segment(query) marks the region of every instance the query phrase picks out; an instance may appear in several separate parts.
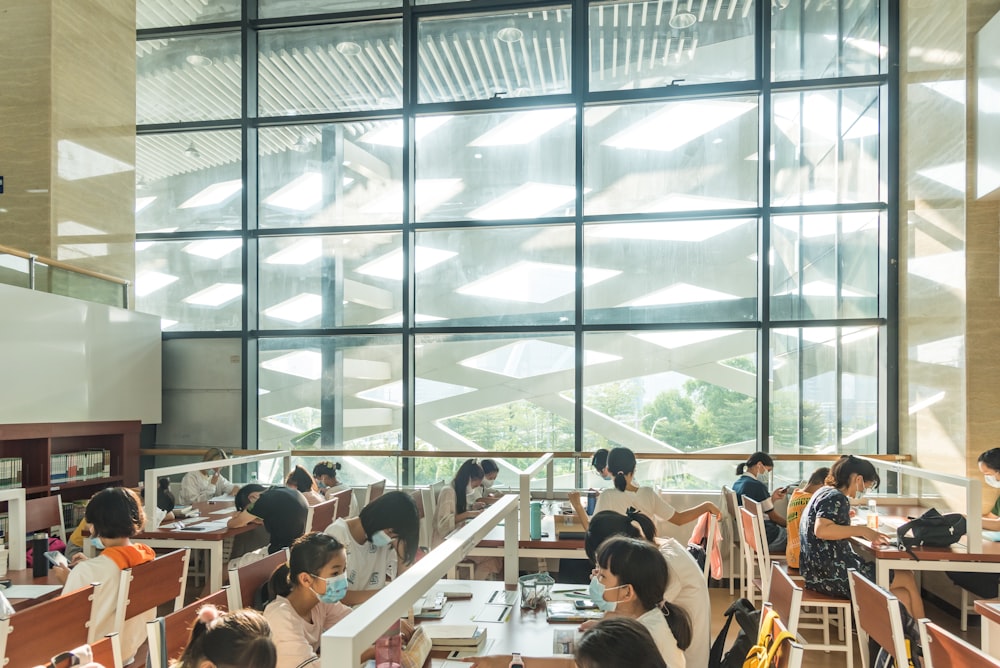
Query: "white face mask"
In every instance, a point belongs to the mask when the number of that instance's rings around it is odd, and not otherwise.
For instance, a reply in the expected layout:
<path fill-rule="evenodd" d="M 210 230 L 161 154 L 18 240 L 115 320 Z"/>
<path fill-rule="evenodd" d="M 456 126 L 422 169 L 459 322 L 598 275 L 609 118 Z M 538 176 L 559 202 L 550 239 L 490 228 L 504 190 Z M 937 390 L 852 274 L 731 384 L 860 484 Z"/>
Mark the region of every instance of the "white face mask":
<path fill-rule="evenodd" d="M 1000 481 L 993 475 L 985 475 L 984 478 L 987 485 L 991 487 L 1000 489 Z"/>
<path fill-rule="evenodd" d="M 471 483 L 470 483 L 468 484 L 467 485 L 467 491 L 466 489 L 467 496 L 472 494 L 474 490 L 475 489 Z"/>
<path fill-rule="evenodd" d="M 491 489 L 493 486 L 495 481 L 487 478 L 484 478 L 482 485 L 485 489 Z"/>

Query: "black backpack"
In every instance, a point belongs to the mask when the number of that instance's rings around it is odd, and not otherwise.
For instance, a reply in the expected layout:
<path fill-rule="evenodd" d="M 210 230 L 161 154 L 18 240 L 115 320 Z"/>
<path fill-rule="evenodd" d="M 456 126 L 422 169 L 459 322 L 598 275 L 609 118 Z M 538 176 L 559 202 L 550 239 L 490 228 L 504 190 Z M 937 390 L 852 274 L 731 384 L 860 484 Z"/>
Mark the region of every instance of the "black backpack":
<path fill-rule="evenodd" d="M 912 547 L 922 545 L 932 547 L 947 547 L 960 540 L 966 533 L 966 519 L 963 514 L 953 513 L 942 515 L 937 509 L 931 508 L 918 518 L 912 519 L 897 528 L 898 545 L 907 551 L 915 560 L 919 560 L 916 554 L 912 551 Z"/>
<path fill-rule="evenodd" d="M 755 609 L 748 599 L 742 598 L 735 601 L 725 612 L 727 619 L 723 627 L 713 643 L 709 657 L 708 668 L 742 668 L 748 653 L 758 640 L 760 621 L 760 611 Z M 735 617 L 740 629 L 737 636 L 729 650 L 725 652 L 725 647 L 731 623 Z"/>

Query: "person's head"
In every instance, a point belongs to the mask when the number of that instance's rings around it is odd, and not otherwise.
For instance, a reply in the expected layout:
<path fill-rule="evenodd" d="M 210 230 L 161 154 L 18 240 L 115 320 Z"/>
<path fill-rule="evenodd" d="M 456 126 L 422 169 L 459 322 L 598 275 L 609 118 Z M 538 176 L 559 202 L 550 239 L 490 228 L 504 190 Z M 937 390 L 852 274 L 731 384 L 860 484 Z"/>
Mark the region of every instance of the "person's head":
<path fill-rule="evenodd" d="M 831 468 L 825 484 L 835 487 L 849 497 L 860 498 L 866 491 L 879 488 L 880 478 L 873 464 L 849 454 L 841 457 Z"/>
<path fill-rule="evenodd" d="M 654 544 L 646 540 L 618 536 L 614 536 L 605 541 L 598 549 L 590 590 L 591 599 L 605 611 L 638 609 L 640 614 L 658 608 L 663 612 L 680 649 L 684 650 L 690 645 L 692 634 L 689 617 L 681 608 L 663 599 L 668 581 L 668 567 L 663 556 Z"/>
<path fill-rule="evenodd" d="M 499 473 L 499 465 L 492 459 L 484 459 L 479 463 L 483 470 L 484 476 L 482 484 L 486 489 L 492 488 Z"/>
<path fill-rule="evenodd" d="M 170 480 L 166 477 L 162 477 L 158 479 L 157 488 L 157 507 L 161 510 L 167 512 L 171 512 L 176 504 L 174 495 L 170 490 Z"/>
<path fill-rule="evenodd" d="M 610 480 L 612 476 L 608 471 L 608 449 L 600 448 L 594 452 L 591 461 L 591 465 L 599 476 L 606 480 Z"/>
<path fill-rule="evenodd" d="M 337 473 L 341 468 L 340 462 L 327 461 L 323 461 L 316 464 L 313 468 L 312 475 L 319 484 L 325 487 L 334 487 L 340 484 L 337 478 Z"/>
<path fill-rule="evenodd" d="M 585 632 L 577 645 L 574 657 L 576 665 L 580 668 L 667 668 L 660 652 L 647 628 L 639 621 L 625 617 L 609 617 L 602 620 Z"/>
<path fill-rule="evenodd" d="M 988 485 L 994 488 L 1000 488 L 1000 448 L 994 448 L 984 451 L 978 458 L 978 467 Z"/>
<path fill-rule="evenodd" d="M 412 564 L 416 556 L 419 543 L 419 518 L 416 504 L 409 494 L 399 491 L 389 491 L 363 507 L 359 514 L 359 520 L 368 539 L 377 547 L 383 547 L 396 540 L 401 548 L 401 556 L 405 564 Z M 464 494 L 457 497 L 464 499 Z"/>
<path fill-rule="evenodd" d="M 92 536 L 111 539 L 133 537 L 141 530 L 145 523 L 145 517 L 141 501 L 135 492 L 125 487 L 113 487 L 100 490 L 89 501 L 85 510 L 85 520 L 91 527 Z"/>
<path fill-rule="evenodd" d="M 294 589 L 310 589 L 318 600 L 329 603 L 340 601 L 346 593 L 348 586 L 345 572 L 347 563 L 346 548 L 333 537 L 316 531 L 300 537 L 291 546 L 288 562 L 279 566 L 270 577 L 270 593 L 287 597 Z"/>
<path fill-rule="evenodd" d="M 286 478 L 285 482 L 286 486 L 296 489 L 303 493 L 317 490 L 317 486 L 315 481 L 308 471 L 300 465 L 296 465 Z"/>
<path fill-rule="evenodd" d="M 764 474 L 773 470 L 774 464 L 773 459 L 766 452 L 755 452 L 744 462 L 738 465 L 736 471 L 737 475 L 749 474 L 755 478 L 759 478 Z"/>
<path fill-rule="evenodd" d="M 452 481 L 452 485 L 456 494 L 456 512 L 458 515 L 467 511 L 466 495 L 472 492 L 472 490 L 480 486 L 484 478 L 484 472 L 482 467 L 473 459 L 468 459 L 461 464 Z"/>
<path fill-rule="evenodd" d="M 603 542 L 612 536 L 622 536 L 653 541 L 656 535 L 654 522 L 647 516 L 633 508 L 629 508 L 625 515 L 612 511 L 602 511 L 595 514 L 590 520 L 585 539 L 585 550 L 588 558 L 592 563 L 596 562 L 597 551 Z"/>
<path fill-rule="evenodd" d="M 621 491 L 625 491 L 627 484 L 631 479 L 634 474 L 636 466 L 636 459 L 634 454 L 630 449 L 623 447 L 615 447 L 608 453 L 607 462 L 607 470 L 613 477 L 615 488 Z"/>
<path fill-rule="evenodd" d="M 208 449 L 204 454 L 202 460 L 204 462 L 222 461 L 228 459 L 228 455 L 223 449 L 216 447 Z M 202 470 L 203 475 L 210 475 L 214 472 L 218 472 L 220 467 L 215 467 L 209 470 Z"/>
<path fill-rule="evenodd" d="M 810 492 L 814 492 L 820 487 L 824 485 L 830 471 L 830 467 L 820 467 L 811 473 L 804 490 Z"/>
<path fill-rule="evenodd" d="M 241 486 L 234 499 L 234 504 L 237 511 L 247 510 L 252 509 L 253 505 L 263 492 L 267 490 L 265 486 L 255 483 L 251 483 L 246 485 Z"/>
<path fill-rule="evenodd" d="M 276 649 L 272 640 L 269 625 L 261 613 L 249 608 L 223 613 L 210 604 L 199 609 L 197 618 L 191 632 L 191 636 L 176 668 L 275 668 L 277 661 Z"/>

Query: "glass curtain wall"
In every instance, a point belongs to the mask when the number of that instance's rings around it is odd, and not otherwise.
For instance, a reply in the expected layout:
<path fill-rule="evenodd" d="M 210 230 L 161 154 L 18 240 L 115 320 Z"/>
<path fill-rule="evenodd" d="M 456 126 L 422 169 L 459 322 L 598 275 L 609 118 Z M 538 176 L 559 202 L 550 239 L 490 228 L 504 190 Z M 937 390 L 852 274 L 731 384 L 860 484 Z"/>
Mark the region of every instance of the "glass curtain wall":
<path fill-rule="evenodd" d="M 222 0 L 215 3 L 139 0 L 137 11 L 137 307 L 162 317 L 164 337 L 239 337 L 243 340 L 247 447 L 492 452 L 585 451 L 622 444 L 638 452 L 890 453 L 895 447 L 894 190 L 894 10 L 890 0 L 846 0 L 810 3 L 750 0 L 443 2 L 432 0 Z M 452 474 L 456 459 L 347 458 L 348 479 L 357 484 L 379 477 L 422 485 Z M 733 478 L 730 465 L 647 463 L 639 475 L 672 488 L 713 488 Z M 568 460 L 559 460 L 560 485 L 594 482 Z M 512 468 L 502 465 L 501 484 L 513 482 Z"/>

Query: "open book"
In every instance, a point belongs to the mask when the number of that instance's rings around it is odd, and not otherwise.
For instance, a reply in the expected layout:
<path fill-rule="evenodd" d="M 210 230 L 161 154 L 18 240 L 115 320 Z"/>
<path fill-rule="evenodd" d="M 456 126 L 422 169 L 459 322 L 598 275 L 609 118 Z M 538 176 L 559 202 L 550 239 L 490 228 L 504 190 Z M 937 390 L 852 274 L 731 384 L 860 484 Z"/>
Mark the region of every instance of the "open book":
<path fill-rule="evenodd" d="M 485 641 L 487 634 L 486 628 L 474 625 L 424 624 L 420 626 L 431 640 L 432 647 L 436 650 L 460 649 L 477 647 Z"/>

